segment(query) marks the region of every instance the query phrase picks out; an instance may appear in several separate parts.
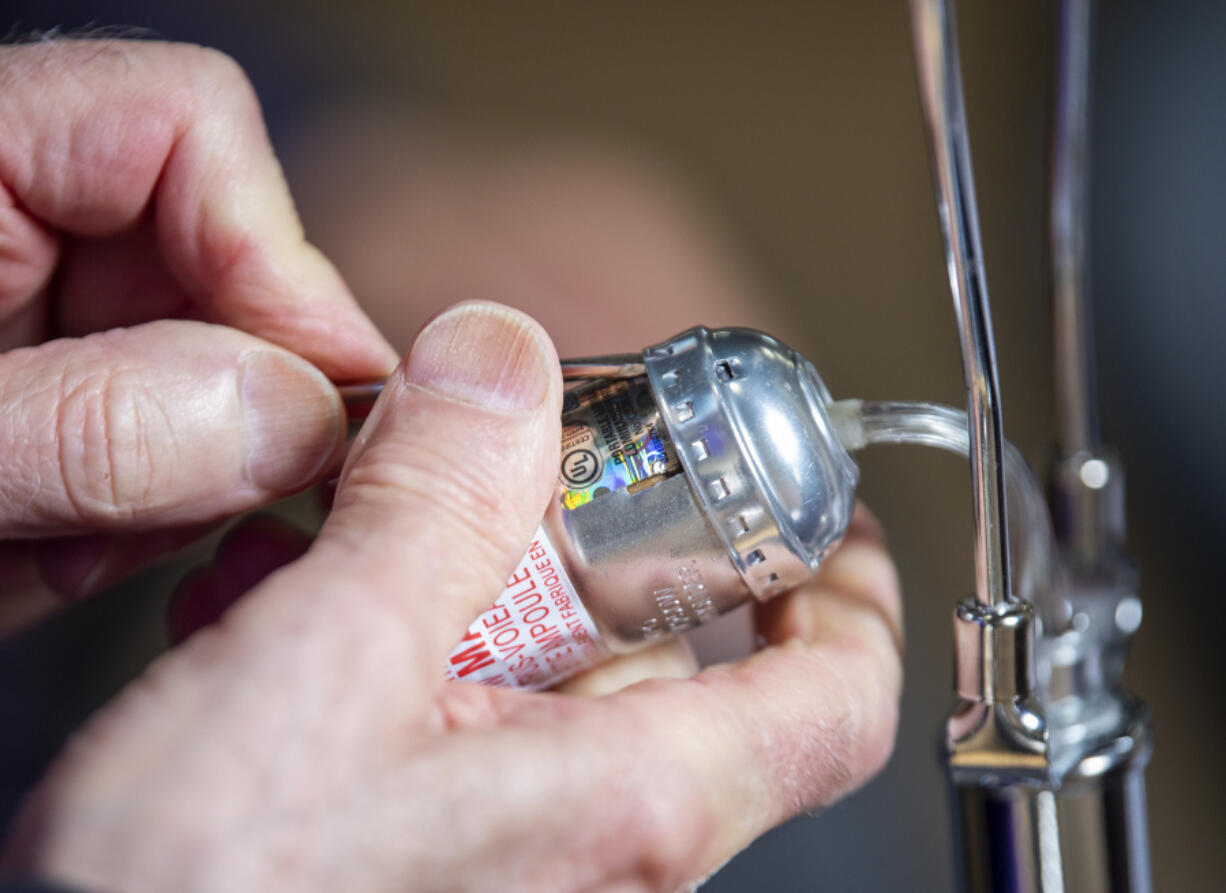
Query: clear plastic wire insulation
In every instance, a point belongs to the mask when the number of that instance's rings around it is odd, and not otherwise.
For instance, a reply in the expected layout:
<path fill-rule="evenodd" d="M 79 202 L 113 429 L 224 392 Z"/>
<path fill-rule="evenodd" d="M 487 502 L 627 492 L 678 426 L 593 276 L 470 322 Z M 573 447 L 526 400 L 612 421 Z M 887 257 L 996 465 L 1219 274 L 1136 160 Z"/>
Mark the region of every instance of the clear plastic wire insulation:
<path fill-rule="evenodd" d="M 1004 469 L 1010 515 L 1010 549 L 1017 595 L 1031 602 L 1048 628 L 1060 628 L 1066 612 L 1061 599 L 1052 527 L 1042 489 L 1019 450 L 1006 440 L 1004 446 Z M 830 404 L 828 409 L 840 439 L 849 451 L 880 444 L 914 444 L 934 447 L 968 457 L 970 450 L 967 415 L 965 411 L 942 405 L 917 402 L 871 402 L 844 400 Z"/>

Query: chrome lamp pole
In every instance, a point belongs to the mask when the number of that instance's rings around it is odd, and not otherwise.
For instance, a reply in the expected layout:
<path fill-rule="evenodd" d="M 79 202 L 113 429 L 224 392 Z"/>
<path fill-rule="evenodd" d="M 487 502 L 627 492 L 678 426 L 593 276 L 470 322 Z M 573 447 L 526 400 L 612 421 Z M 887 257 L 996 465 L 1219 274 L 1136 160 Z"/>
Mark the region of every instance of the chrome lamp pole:
<path fill-rule="evenodd" d="M 967 389 L 975 529 L 976 597 L 960 602 L 955 611 L 955 708 L 948 721 L 945 752 L 953 794 L 959 879 L 966 891 L 1146 891 L 1151 889 L 1143 775 L 1152 748 L 1148 709 L 1122 688 L 1125 645 L 1141 620 L 1134 573 L 1122 555 L 1123 519 L 1122 474 L 1116 455 L 1097 442 L 1084 259 L 1090 0 L 1063 2 L 1052 163 L 1051 234 L 1059 452 L 1051 471 L 1052 509 L 1062 557 L 1058 581 L 1030 604 L 1015 597 L 1011 583 L 999 386 L 969 147 L 952 0 L 910 0 L 913 39 Z"/>

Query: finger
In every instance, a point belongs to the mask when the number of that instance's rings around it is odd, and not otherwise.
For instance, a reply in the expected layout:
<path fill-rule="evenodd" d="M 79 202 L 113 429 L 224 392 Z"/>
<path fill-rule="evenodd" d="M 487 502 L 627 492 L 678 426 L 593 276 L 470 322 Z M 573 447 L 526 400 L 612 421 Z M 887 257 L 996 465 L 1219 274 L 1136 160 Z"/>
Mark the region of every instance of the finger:
<path fill-rule="evenodd" d="M 343 412 L 337 391 L 317 369 L 289 352 L 234 330 L 194 322 L 164 321 L 73 340 L 57 341 L 0 355 L 0 453 L 4 471 L 0 478 L 0 538 L 24 538 L 205 523 L 267 502 L 311 484 L 339 462 L 344 440 Z"/>
<path fill-rule="evenodd" d="M 607 661 L 569 678 L 553 689 L 562 693 L 592 697 L 607 694 L 644 680 L 654 678 L 689 678 L 699 671 L 699 663 L 689 640 L 683 636 L 661 642 L 643 650 Z"/>
<path fill-rule="evenodd" d="M 310 538 L 290 525 L 268 515 L 258 515 L 241 521 L 222 540 L 211 563 L 190 573 L 179 585 L 168 609 L 168 631 L 173 644 L 178 644 L 195 632 L 219 619 L 227 608 L 275 571 L 301 557 L 309 548 Z"/>
<path fill-rule="evenodd" d="M 358 592 L 344 603 L 350 626 L 365 612 L 387 627 L 386 606 L 391 604 L 397 635 L 410 635 L 417 678 L 441 685 L 445 655 L 475 616 L 492 604 L 527 547 L 556 483 L 561 387 L 556 356 L 546 334 L 525 315 L 493 303 L 459 305 L 433 320 L 419 336 L 409 356 L 385 388 L 352 449 L 336 495 L 334 509 L 309 555 L 282 579 L 283 589 Z"/>
<path fill-rule="evenodd" d="M 0 603 L 0 637 L 12 634 L 26 628 L 56 609 L 61 603 L 60 598 L 43 582 L 27 543 L 15 542 L 0 542 L 0 589 L 3 593 Z"/>
<path fill-rule="evenodd" d="M 710 668 L 691 680 L 660 680 L 627 689 L 600 703 L 609 711 L 603 728 L 632 728 L 637 754 L 651 754 L 651 759 L 638 759 L 618 783 L 662 791 L 653 811 L 661 825 L 681 829 L 662 844 L 645 840 L 647 865 L 666 866 L 673 884 L 706 875 L 763 832 L 799 812 L 830 803 L 860 785 L 883 766 L 893 746 L 901 681 L 897 628 L 902 611 L 897 576 L 885 550 L 862 524 L 824 564 L 816 579 L 773 620 L 768 631 L 776 643 L 741 663 Z"/>
<path fill-rule="evenodd" d="M 0 324 L 8 323 L 29 312 L 25 308 L 47 287 L 58 258 L 59 244 L 54 234 L 19 207 L 12 193 L 0 178 Z"/>
<path fill-rule="evenodd" d="M 834 558 L 823 565 L 816 585 L 803 587 L 755 606 L 755 625 L 761 640 L 772 645 L 795 639 L 815 641 L 823 632 L 814 626 L 826 620 L 823 614 L 814 611 L 814 603 L 831 597 L 831 591 L 841 599 L 865 598 L 865 608 L 876 611 L 894 638 L 897 650 L 902 653 L 904 633 L 902 622 L 901 603 L 889 597 L 898 591 L 897 582 L 892 586 L 885 585 L 894 573 L 893 565 L 884 549 L 884 531 L 879 521 L 863 503 L 858 503 L 847 533 Z M 881 585 L 864 585 L 875 576 L 880 576 Z"/>
<path fill-rule="evenodd" d="M 199 317 L 203 310 L 167 268 L 160 257 L 154 220 L 148 213 L 133 227 L 117 235 L 101 239 L 65 238 L 56 275 L 53 330 L 59 336 L 77 337 L 114 328 L 133 326 L 158 319 Z"/>
<path fill-rule="evenodd" d="M 900 613 L 897 578 L 867 514 L 856 518 L 842 547 L 828 558 L 814 581 L 798 593 L 769 634 L 791 637 L 740 663 L 710 669 L 691 680 L 652 680 L 600 699 L 581 699 L 490 689 L 451 688 L 445 705 L 448 728 L 494 730 L 497 736 L 450 735 L 438 744 L 447 765 L 467 766 L 458 798 L 466 810 L 455 826 L 481 828 L 497 820 L 504 807 L 477 793 L 506 784 L 507 766 L 480 757 L 493 751 L 515 754 L 515 768 L 533 782 L 517 790 L 517 810 L 538 817 L 529 825 L 517 824 L 483 851 L 484 840 L 473 841 L 464 864 L 445 865 L 451 878 L 478 889 L 497 881 L 481 870 L 482 856 L 512 851 L 522 859 L 525 875 L 539 884 L 575 888 L 677 889 L 709 874 L 760 833 L 796 813 L 831 801 L 867 778 L 885 760 L 893 740 L 901 671 L 893 627 Z M 600 803 L 598 820 L 577 823 L 573 817 Z M 381 803 L 395 812 L 403 797 L 383 797 Z M 626 797 L 626 790 L 648 792 L 642 797 Z"/>
<path fill-rule="evenodd" d="M 49 301 L 46 293 L 41 293 L 32 300 L 17 309 L 5 319 L 0 320 L 0 353 L 16 348 L 39 343 L 47 339 L 50 328 L 49 309 Z"/>
<path fill-rule="evenodd" d="M 2 219 L 10 262 L 0 263 L 0 295 L 8 294 L 9 305 L 32 298 L 48 279 L 56 258 L 45 228 L 94 239 L 121 234 L 152 209 L 157 244 L 173 277 L 206 309 L 208 319 L 249 331 L 305 356 L 334 379 L 366 378 L 386 373 L 396 358 L 357 306 L 331 265 L 306 241 L 279 166 L 271 150 L 256 97 L 239 66 L 217 52 L 184 45 L 113 41 L 68 41 L 0 49 L 0 177 L 7 192 L 7 222 Z"/>

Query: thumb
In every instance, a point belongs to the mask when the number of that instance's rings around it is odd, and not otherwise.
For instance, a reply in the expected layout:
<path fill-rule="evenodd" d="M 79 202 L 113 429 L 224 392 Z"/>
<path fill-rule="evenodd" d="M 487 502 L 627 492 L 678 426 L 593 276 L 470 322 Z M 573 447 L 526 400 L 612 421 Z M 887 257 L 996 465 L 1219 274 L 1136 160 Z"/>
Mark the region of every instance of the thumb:
<path fill-rule="evenodd" d="M 313 588 L 345 589 L 378 610 L 391 603 L 400 633 L 411 635 L 414 664 L 424 681 L 441 681 L 445 656 L 475 616 L 490 606 L 528 544 L 556 484 L 560 435 L 561 380 L 555 351 L 541 327 L 524 314 L 493 303 L 468 303 L 445 312 L 423 328 L 411 352 L 385 388 L 354 446 L 339 484 L 334 510 L 311 552 L 293 571 L 296 580 L 309 581 Z"/>

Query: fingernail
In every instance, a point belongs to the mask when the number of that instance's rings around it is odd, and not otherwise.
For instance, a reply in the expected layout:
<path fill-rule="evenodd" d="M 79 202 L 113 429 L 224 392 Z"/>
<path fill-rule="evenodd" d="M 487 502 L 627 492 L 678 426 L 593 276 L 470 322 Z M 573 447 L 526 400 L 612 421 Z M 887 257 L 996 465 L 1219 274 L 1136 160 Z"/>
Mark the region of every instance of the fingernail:
<path fill-rule="evenodd" d="M 537 328 L 522 314 L 496 304 L 477 303 L 457 306 L 436 318 L 419 334 L 404 372 L 406 381 L 454 400 L 504 410 L 528 410 L 540 405 L 549 391 L 554 361 L 551 350 L 540 336 Z"/>
<path fill-rule="evenodd" d="M 249 481 L 256 487 L 275 493 L 293 492 L 312 482 L 335 457 L 344 431 L 341 402 L 335 388 L 320 371 L 306 361 L 281 351 L 261 350 L 249 354 L 240 362 L 239 383 L 245 427 L 246 467 Z"/>

